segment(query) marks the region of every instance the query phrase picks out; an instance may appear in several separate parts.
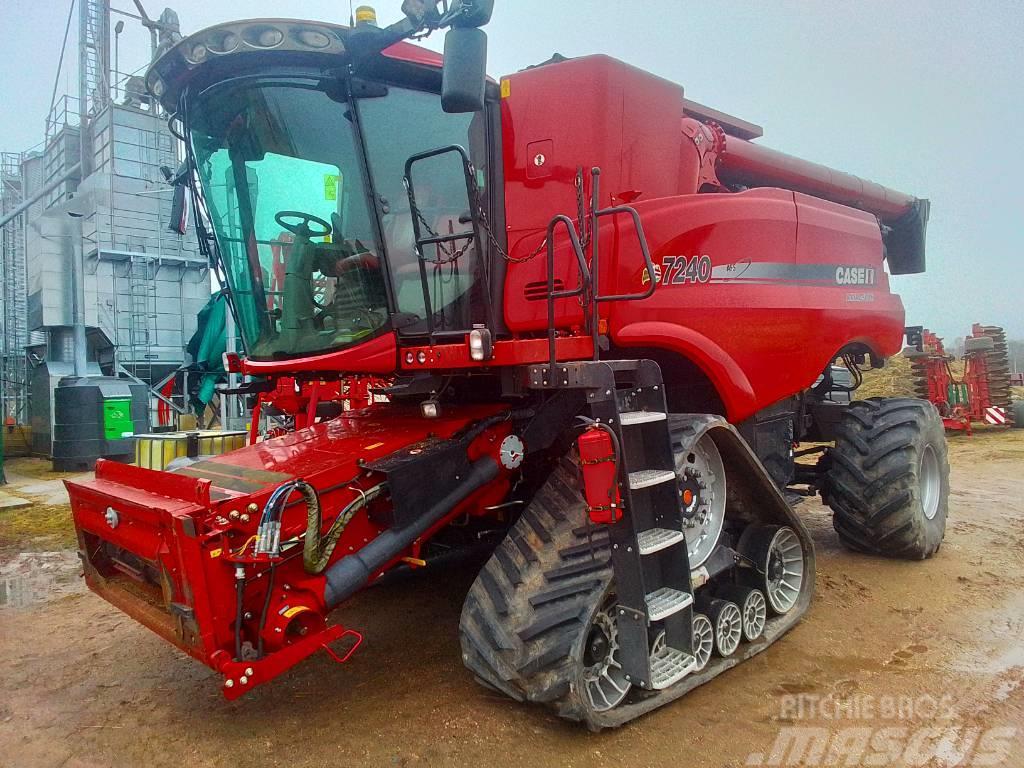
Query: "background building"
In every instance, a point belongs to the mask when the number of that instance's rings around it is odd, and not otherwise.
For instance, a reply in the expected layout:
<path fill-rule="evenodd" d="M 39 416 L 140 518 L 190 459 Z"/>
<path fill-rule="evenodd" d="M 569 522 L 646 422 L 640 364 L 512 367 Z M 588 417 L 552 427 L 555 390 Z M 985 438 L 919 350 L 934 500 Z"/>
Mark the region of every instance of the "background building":
<path fill-rule="evenodd" d="M 151 407 L 155 424 L 163 381 L 186 361 L 185 346 L 196 328 L 196 316 L 211 294 L 209 268 L 191 231 L 185 237 L 170 230 L 172 193 L 162 169 L 176 170 L 181 160 L 181 144 L 168 129 L 166 118 L 145 94 L 139 73 L 121 74 L 110 65 L 112 11 L 108 0 L 82 0 L 78 5 L 80 94 L 59 96 L 46 119 L 41 151 L 2 154 L 0 213 L 12 211 L 56 181 L 54 188 L 3 227 L 0 258 L 3 374 L 0 391 L 5 422 L 31 425 L 33 451 L 48 455 L 52 431 L 52 391 L 61 377 L 73 375 L 75 358 L 72 270 L 79 254 L 84 264 L 86 347 L 87 374 L 136 377 L 154 389 Z M 159 20 L 137 19 L 151 34 L 153 55 L 177 35 L 176 15 L 166 10 Z M 115 40 L 126 25 L 114 25 Z M 172 404 L 185 405 L 180 395 Z"/>

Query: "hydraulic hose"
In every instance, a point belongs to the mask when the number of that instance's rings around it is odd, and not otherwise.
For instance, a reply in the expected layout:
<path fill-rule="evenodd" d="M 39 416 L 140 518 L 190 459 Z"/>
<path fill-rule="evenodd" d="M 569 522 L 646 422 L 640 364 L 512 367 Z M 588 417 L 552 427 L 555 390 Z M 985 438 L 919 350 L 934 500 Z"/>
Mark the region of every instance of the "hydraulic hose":
<path fill-rule="evenodd" d="M 359 493 L 359 497 L 354 500 L 341 511 L 325 535 L 321 536 L 322 517 L 320 504 L 307 503 L 307 527 L 304 543 L 303 559 L 305 570 L 311 574 L 319 574 L 326 568 L 341 535 L 355 514 L 383 492 L 386 484 L 382 483 L 366 491 L 354 486 L 350 489 Z"/>
<path fill-rule="evenodd" d="M 265 505 L 258 528 L 256 545 L 254 551 L 258 554 L 267 554 L 275 558 L 280 552 L 281 515 L 291 494 L 296 491 L 302 494 L 307 504 L 308 509 L 315 509 L 319 516 L 320 503 L 317 492 L 311 485 L 301 479 L 295 479 L 287 482 L 278 487 L 271 495 Z"/>
<path fill-rule="evenodd" d="M 493 458 L 486 456 L 473 463 L 460 484 L 426 511 L 414 522 L 404 528 L 387 530 L 360 550 L 343 558 L 326 570 L 325 575 L 324 601 L 328 609 L 333 608 L 367 584 L 372 574 L 398 555 L 439 521 L 443 519 L 453 508 L 498 476 L 499 467 Z"/>

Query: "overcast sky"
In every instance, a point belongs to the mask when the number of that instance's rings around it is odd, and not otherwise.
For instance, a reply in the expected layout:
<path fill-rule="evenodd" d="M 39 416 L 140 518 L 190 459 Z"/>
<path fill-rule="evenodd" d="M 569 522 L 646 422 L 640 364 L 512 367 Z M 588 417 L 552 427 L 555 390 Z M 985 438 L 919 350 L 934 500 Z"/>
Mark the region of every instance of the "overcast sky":
<path fill-rule="evenodd" d="M 925 324 L 950 338 L 964 335 L 975 320 L 1005 326 L 1014 337 L 1024 335 L 1024 1 L 906 0 L 899 2 L 836 0 L 689 3 L 678 0 L 496 0 L 495 18 L 487 29 L 491 40 L 490 72 L 497 76 L 546 59 L 555 51 L 570 56 L 604 52 L 684 85 L 688 97 L 765 126 L 763 143 L 932 200 L 927 274 L 893 279 L 906 304 L 908 324 Z M 21 151 L 41 142 L 69 0 L 0 0 L 0 27 L 6 31 L 0 61 L 0 150 Z M 281 15 L 346 23 L 350 12 L 345 0 L 174 0 L 185 34 L 227 19 Z M 131 20 L 121 38 L 121 71 L 142 67 L 149 39 Z M 75 22 L 58 92 L 76 92 Z M 400 0 L 377 0 L 382 24 L 397 19 Z M 148 12 L 155 18 L 164 6 L 145 0 Z M 114 0 L 114 7 L 131 8 L 131 0 Z"/>

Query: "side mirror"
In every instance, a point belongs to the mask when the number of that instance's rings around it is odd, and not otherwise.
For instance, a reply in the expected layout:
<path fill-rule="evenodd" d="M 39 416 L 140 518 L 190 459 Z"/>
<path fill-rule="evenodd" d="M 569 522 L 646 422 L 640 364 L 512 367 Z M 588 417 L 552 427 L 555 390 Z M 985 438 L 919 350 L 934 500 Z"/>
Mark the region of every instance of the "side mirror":
<path fill-rule="evenodd" d="M 185 235 L 187 231 L 188 219 L 188 213 L 187 190 L 184 185 L 179 185 L 174 188 L 171 210 L 170 220 L 168 226 L 168 231 L 175 234 L 181 235 Z"/>
<path fill-rule="evenodd" d="M 163 165 L 160 169 L 168 182 L 173 185 L 173 193 L 170 218 L 167 231 L 180 235 L 186 235 L 189 215 L 188 194 L 188 189 L 190 181 L 190 170 L 187 163 L 182 163 L 175 174 L 167 167 Z"/>
<path fill-rule="evenodd" d="M 446 32 L 444 51 L 444 61 L 442 87 L 442 109 L 448 113 L 466 113 L 480 111 L 484 106 L 486 79 L 487 47 L 487 36 L 481 29 L 474 27 L 455 27 Z"/>

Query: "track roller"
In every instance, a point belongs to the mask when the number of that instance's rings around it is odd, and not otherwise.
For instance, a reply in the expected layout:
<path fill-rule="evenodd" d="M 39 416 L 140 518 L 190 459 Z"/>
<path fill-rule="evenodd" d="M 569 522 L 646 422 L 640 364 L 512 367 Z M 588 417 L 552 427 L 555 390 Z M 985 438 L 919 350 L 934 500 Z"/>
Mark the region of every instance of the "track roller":
<path fill-rule="evenodd" d="M 731 601 L 718 599 L 712 599 L 707 602 L 707 614 L 712 624 L 714 631 L 714 648 L 721 657 L 728 657 L 736 651 L 742 638 L 743 622 L 742 616 L 739 606 Z"/>
<path fill-rule="evenodd" d="M 698 613 L 692 616 L 693 650 L 697 665 L 694 671 L 698 672 L 704 669 L 710 659 L 714 643 L 714 631 L 711 621 L 706 615 Z"/>
<path fill-rule="evenodd" d="M 767 604 L 764 594 L 761 590 L 739 586 L 730 586 L 719 591 L 718 596 L 734 603 L 739 606 L 742 618 L 742 627 L 744 639 L 749 642 L 755 640 L 763 634 L 767 618 Z"/>

